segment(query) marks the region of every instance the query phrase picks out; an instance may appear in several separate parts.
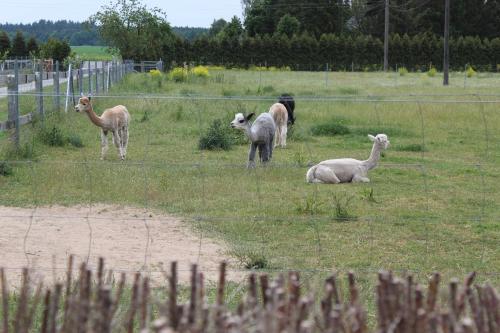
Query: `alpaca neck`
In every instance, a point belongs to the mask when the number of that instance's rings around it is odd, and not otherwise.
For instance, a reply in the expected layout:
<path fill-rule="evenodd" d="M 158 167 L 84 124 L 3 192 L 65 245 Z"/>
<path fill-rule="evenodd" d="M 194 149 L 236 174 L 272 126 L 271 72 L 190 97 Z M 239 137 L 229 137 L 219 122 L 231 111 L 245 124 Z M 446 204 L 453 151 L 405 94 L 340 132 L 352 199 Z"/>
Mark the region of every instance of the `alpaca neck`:
<path fill-rule="evenodd" d="M 368 170 L 375 168 L 380 158 L 381 149 L 380 149 L 376 143 L 374 143 L 372 148 L 371 153 L 368 159 L 364 161 L 364 163 Z"/>
<path fill-rule="evenodd" d="M 257 133 L 256 133 L 251 125 L 252 124 L 247 124 L 246 129 L 245 127 L 245 132 L 248 138 L 253 142 L 257 141 L 258 135 L 257 137 Z"/>
<path fill-rule="evenodd" d="M 103 120 L 98 116 L 97 116 L 93 110 L 92 106 L 91 105 L 88 111 L 85 111 L 93 124 L 99 127 L 103 127 Z"/>

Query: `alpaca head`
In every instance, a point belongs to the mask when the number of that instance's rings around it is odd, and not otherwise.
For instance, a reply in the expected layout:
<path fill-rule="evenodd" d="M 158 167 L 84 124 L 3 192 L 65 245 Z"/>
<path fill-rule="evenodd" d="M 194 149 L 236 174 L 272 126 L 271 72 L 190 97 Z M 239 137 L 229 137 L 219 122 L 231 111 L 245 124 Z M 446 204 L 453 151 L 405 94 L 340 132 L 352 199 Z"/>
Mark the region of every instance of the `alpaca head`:
<path fill-rule="evenodd" d="M 375 136 L 369 134 L 368 136 L 371 141 L 375 143 L 378 147 L 382 149 L 386 149 L 390 146 L 390 142 L 387 135 L 385 134 L 378 134 Z"/>
<path fill-rule="evenodd" d="M 235 116 L 234 120 L 230 123 L 231 127 L 234 128 L 242 130 L 244 130 L 248 124 L 249 120 L 254 116 L 254 113 L 253 112 L 246 116 L 245 115 L 241 113 L 237 113 Z"/>
<path fill-rule="evenodd" d="M 89 112 L 89 111 L 91 108 L 91 102 L 90 104 L 91 97 L 82 96 L 79 100 L 79 102 L 76 106 L 75 104 L 75 111 L 78 112 Z"/>

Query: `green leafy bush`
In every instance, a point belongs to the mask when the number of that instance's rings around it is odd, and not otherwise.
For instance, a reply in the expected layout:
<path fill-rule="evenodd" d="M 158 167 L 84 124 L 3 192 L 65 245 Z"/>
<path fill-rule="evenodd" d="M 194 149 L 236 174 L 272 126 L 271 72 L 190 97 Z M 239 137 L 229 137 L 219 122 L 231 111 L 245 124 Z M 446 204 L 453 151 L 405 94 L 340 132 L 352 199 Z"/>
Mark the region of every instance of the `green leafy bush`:
<path fill-rule="evenodd" d="M 85 146 L 84 145 L 80 137 L 76 134 L 71 134 L 68 138 L 68 143 L 73 146 L 77 148 L 81 148 Z"/>
<path fill-rule="evenodd" d="M 406 67 L 399 67 L 398 71 L 400 76 L 404 76 L 409 73 L 408 72 L 408 71 Z"/>
<path fill-rule="evenodd" d="M 428 76 L 431 77 L 435 77 L 437 73 L 437 71 L 435 67 L 431 67 L 427 73 Z"/>
<path fill-rule="evenodd" d="M 62 132 L 57 126 L 53 125 L 52 127 L 42 127 L 39 132 L 39 138 L 41 142 L 49 146 L 55 146 L 60 147 L 64 146 L 66 141 L 64 136 Z"/>
<path fill-rule="evenodd" d="M 468 78 L 470 78 L 476 75 L 477 73 L 472 67 L 472 66 L 468 65 L 470 66 L 467 66 L 466 74 Z"/>
<path fill-rule="evenodd" d="M 202 150 L 219 150 L 217 149 L 227 150 L 231 149 L 233 142 L 232 144 L 231 136 L 229 132 L 229 127 L 224 125 L 222 120 L 218 119 L 215 119 L 210 126 L 206 132 L 206 133 L 201 136 L 199 140 L 199 149 Z"/>
<path fill-rule="evenodd" d="M 12 174 L 13 172 L 11 165 L 8 162 L 4 161 L 0 161 L 0 176 L 8 176 Z"/>

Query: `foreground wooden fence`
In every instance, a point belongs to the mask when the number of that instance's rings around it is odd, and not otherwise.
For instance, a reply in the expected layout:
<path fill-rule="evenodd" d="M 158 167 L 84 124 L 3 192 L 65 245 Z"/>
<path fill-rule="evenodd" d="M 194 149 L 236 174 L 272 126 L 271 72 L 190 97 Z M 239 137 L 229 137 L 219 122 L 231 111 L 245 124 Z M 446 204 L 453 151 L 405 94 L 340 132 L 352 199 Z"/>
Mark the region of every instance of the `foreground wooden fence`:
<path fill-rule="evenodd" d="M 491 285 L 473 285 L 474 273 L 468 275 L 463 284 L 453 279 L 449 285 L 447 300 L 439 301 L 440 274 L 436 273 L 430 279 L 426 288 L 415 283 L 411 276 L 402 279 L 394 277 L 390 272 L 379 272 L 376 290 L 377 329 L 369 330 L 367 322 L 367 313 L 362 304 L 353 273 L 348 274 L 348 298 L 342 299 L 337 277 L 333 275 L 326 279 L 323 292 L 315 300 L 301 285 L 298 272 L 289 272 L 287 277 L 280 275 L 272 281 L 268 275 L 249 274 L 247 294 L 235 310 L 230 310 L 225 302 L 226 268 L 225 262 L 221 264 L 215 302 L 207 304 L 203 272 L 198 272 L 196 264 L 192 266 L 190 291 L 187 303 L 181 303 L 177 279 L 177 264 L 172 262 L 168 278 L 168 295 L 163 299 L 153 292 L 148 278 L 136 273 L 131 289 L 126 285 L 124 273 L 118 282 L 110 283 L 110 272 L 105 272 L 102 259 L 95 276 L 83 263 L 75 280 L 72 274 L 72 257 L 69 262 L 65 284 L 57 284 L 46 289 L 39 285 L 32 291 L 28 269 L 24 271 L 14 311 L 11 302 L 13 296 L 8 292 L 4 269 L 0 270 L 0 277 L 2 301 L 2 332 L 135 332 L 259 332 L 268 333 L 295 332 L 299 333 L 324 332 L 362 333 L 371 331 L 382 332 L 409 333 L 439 332 L 446 333 L 500 333 L 500 297 Z"/>

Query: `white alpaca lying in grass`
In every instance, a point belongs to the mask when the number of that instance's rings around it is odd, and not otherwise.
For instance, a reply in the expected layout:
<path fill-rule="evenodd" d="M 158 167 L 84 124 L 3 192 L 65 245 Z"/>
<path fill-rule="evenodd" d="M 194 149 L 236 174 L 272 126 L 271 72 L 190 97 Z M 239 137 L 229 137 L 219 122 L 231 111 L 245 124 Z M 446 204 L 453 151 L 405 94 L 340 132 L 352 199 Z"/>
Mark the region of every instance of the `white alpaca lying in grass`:
<path fill-rule="evenodd" d="M 307 183 L 320 183 L 333 184 L 349 182 L 367 182 L 371 181 L 367 177 L 368 171 L 376 167 L 377 163 L 380 158 L 381 151 L 386 149 L 389 147 L 390 143 L 386 134 L 379 134 L 375 137 L 372 135 L 368 135 L 369 139 L 374 142 L 370 156 L 367 160 L 362 161 L 350 158 L 334 159 L 323 161 L 309 169 L 306 176 Z"/>

